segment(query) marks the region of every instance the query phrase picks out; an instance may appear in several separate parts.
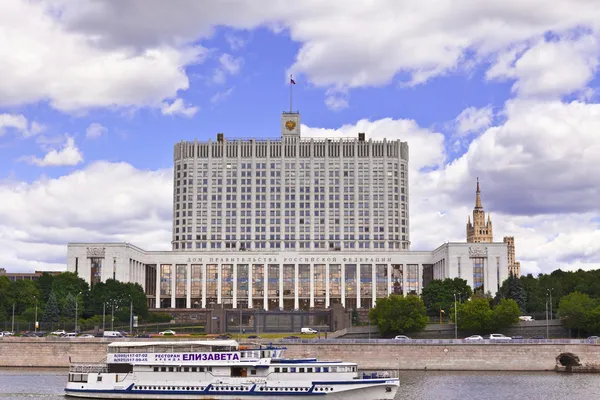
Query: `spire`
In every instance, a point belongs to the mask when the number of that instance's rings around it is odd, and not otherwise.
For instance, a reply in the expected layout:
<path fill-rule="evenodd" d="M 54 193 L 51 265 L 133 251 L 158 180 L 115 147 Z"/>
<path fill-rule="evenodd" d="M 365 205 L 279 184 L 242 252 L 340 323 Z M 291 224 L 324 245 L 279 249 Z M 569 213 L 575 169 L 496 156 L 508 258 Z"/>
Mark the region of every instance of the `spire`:
<path fill-rule="evenodd" d="M 477 176 L 476 198 L 476 203 L 475 208 L 478 209 L 482 209 L 482 205 L 480 191 L 480 189 L 479 180 Z"/>

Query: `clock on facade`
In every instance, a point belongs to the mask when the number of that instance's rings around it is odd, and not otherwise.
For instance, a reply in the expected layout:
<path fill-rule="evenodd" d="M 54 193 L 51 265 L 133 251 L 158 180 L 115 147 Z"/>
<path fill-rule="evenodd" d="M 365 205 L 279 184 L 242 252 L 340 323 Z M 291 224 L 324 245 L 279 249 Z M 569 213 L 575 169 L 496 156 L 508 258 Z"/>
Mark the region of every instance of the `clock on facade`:
<path fill-rule="evenodd" d="M 285 124 L 285 127 L 290 131 L 294 130 L 294 129 L 296 126 L 296 122 L 292 120 L 287 120 Z"/>

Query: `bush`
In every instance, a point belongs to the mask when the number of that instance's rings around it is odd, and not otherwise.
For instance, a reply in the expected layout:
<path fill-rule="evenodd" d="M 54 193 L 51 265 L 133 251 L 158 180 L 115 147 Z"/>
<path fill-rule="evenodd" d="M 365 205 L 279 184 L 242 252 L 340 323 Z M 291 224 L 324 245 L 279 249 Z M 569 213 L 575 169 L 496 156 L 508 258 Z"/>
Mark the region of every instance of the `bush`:
<path fill-rule="evenodd" d="M 170 314 L 162 312 L 149 312 L 148 318 L 147 318 L 145 322 L 152 323 L 152 322 L 157 323 L 159 323 L 170 322 L 173 318 Z"/>

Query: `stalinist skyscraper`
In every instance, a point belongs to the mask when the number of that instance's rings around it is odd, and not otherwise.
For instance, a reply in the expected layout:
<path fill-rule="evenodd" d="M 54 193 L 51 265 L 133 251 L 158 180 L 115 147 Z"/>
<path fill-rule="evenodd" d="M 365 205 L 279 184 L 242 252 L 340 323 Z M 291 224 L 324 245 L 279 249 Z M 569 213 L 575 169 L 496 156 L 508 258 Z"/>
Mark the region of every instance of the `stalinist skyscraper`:
<path fill-rule="evenodd" d="M 470 243 L 493 243 L 492 223 L 489 214 L 486 223 L 485 212 L 482 206 L 480 187 L 478 178 L 477 177 L 476 198 L 475 207 L 473 210 L 473 222 L 471 222 L 470 215 L 466 226 L 467 242 Z"/>

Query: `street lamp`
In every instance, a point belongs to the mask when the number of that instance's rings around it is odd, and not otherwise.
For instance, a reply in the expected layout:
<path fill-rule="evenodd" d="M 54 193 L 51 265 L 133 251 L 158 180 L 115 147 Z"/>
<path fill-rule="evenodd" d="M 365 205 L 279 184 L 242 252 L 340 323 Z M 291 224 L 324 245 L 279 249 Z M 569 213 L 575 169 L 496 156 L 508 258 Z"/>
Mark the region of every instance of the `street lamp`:
<path fill-rule="evenodd" d="M 454 293 L 454 305 L 455 321 L 455 339 L 457 339 L 457 295 L 458 294 Z"/>
<path fill-rule="evenodd" d="M 440 324 L 443 324 L 442 319 L 442 314 L 446 312 L 440 307 Z"/>
<path fill-rule="evenodd" d="M 106 306 L 106 302 L 103 302 L 103 319 L 102 330 L 104 333 L 105 329 L 105 320 Z"/>
<path fill-rule="evenodd" d="M 552 301 L 552 294 L 553 288 L 549 288 L 551 289 L 547 289 L 547 291 L 549 295 L 549 307 L 550 311 L 549 312 L 550 320 L 553 320 L 553 316 L 552 307 L 553 306 Z"/>
<path fill-rule="evenodd" d="M 130 295 L 130 334 L 132 338 L 133 336 L 133 301 Z"/>
<path fill-rule="evenodd" d="M 78 331 L 77 322 L 78 324 L 78 296 L 82 294 L 81 290 L 75 297 L 75 303 L 76 301 L 75 308 L 75 333 L 79 332 Z"/>
<path fill-rule="evenodd" d="M 114 331 L 114 314 L 115 302 L 113 299 L 112 304 L 111 321 L 111 331 Z"/>
<path fill-rule="evenodd" d="M 14 335 L 14 319 L 15 307 L 15 303 L 13 303 L 12 312 L 12 320 L 11 331 Z"/>
<path fill-rule="evenodd" d="M 37 298 L 38 297 L 34 296 L 35 302 L 35 314 L 34 329 L 36 334 L 37 332 L 37 324 L 38 326 L 37 317 L 37 313 L 38 307 Z"/>
<path fill-rule="evenodd" d="M 548 292 L 547 290 L 546 297 L 545 307 L 546 323 L 546 337 L 548 340 L 549 336 L 549 332 L 548 317 Z"/>

